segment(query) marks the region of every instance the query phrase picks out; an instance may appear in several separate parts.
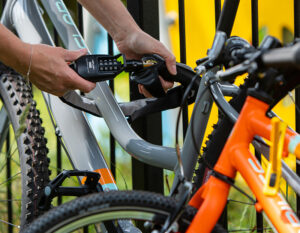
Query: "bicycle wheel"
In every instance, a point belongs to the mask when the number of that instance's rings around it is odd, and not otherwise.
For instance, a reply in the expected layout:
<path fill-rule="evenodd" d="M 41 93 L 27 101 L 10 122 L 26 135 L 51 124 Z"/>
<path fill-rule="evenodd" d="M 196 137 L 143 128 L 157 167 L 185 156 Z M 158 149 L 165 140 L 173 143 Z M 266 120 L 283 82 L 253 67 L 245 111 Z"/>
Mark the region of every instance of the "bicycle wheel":
<path fill-rule="evenodd" d="M 174 211 L 176 204 L 174 199 L 159 194 L 142 191 L 111 191 L 109 192 L 92 194 L 88 196 L 81 197 L 57 207 L 51 210 L 36 220 L 25 229 L 24 233 L 40 233 L 61 232 L 65 233 L 70 232 L 82 232 L 80 229 L 87 226 L 88 232 L 101 232 L 101 223 L 110 222 L 114 222 L 117 228 L 124 225 L 124 220 L 132 220 L 133 225 L 136 227 L 142 226 L 142 230 L 137 228 L 128 230 L 118 230 L 115 232 L 142 232 L 151 232 L 152 229 L 144 229 L 144 225 L 155 226 L 158 231 L 168 215 Z M 179 231 L 184 232 L 197 210 L 191 207 L 187 207 L 179 221 Z M 225 232 L 220 226 L 216 226 L 213 232 Z M 111 233 L 116 231 L 107 231 Z"/>
<path fill-rule="evenodd" d="M 0 167 L 0 203 L 1 207 L 0 218 L 0 232 L 12 232 L 14 227 L 22 228 L 33 220 L 40 214 L 37 205 L 41 190 L 49 181 L 48 165 L 46 139 L 44 137 L 44 129 L 41 125 L 42 121 L 39 116 L 39 112 L 36 108 L 36 104 L 32 97 L 31 89 L 24 81 L 22 77 L 12 70 L 0 63 L 0 79 L 1 115 L 0 120 L 2 124 L 6 118 L 4 126 L 1 130 L 1 142 L 9 135 L 10 140 L 5 143 L 1 143 Z M 24 122 L 19 122 L 22 117 Z"/>

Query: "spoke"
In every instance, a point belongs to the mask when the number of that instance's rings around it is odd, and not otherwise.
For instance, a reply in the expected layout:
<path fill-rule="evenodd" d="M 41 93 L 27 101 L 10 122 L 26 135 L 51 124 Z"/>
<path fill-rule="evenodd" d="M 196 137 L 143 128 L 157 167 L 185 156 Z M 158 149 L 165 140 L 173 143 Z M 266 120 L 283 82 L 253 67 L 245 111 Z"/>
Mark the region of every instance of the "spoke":
<path fill-rule="evenodd" d="M 11 160 L 12 161 L 17 165 L 20 166 L 20 163 L 14 159 L 12 157 Z"/>
<path fill-rule="evenodd" d="M 20 172 L 18 173 L 16 173 L 16 174 L 12 176 L 8 179 L 5 181 L 1 183 L 0 182 L 0 186 L 7 183 L 7 182 L 11 180 L 20 174 L 22 173 Z"/>
<path fill-rule="evenodd" d="M 0 222 L 2 222 L 8 225 L 10 225 L 18 228 L 19 230 L 20 228 L 20 226 L 18 225 L 13 224 L 6 221 L 0 219 Z"/>
<path fill-rule="evenodd" d="M 7 154 L 6 152 L 6 157 L 7 159 L 11 159 L 13 161 L 18 165 L 20 166 L 20 165 L 17 161 L 12 158 L 12 156 L 17 150 L 17 148 L 15 148 L 12 154 L 9 154 L 10 151 L 12 147 L 11 147 L 9 151 L 8 152 Z M 4 163 L 0 169 L 0 174 L 6 166 L 6 163 Z"/>

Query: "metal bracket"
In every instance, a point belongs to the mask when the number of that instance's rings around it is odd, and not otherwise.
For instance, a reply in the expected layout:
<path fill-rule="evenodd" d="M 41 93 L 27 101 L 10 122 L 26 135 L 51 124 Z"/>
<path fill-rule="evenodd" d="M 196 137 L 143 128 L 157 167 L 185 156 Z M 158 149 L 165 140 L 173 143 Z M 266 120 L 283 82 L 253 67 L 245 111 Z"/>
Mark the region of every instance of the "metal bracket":
<path fill-rule="evenodd" d="M 279 120 L 279 118 L 275 117 L 271 120 L 272 125 L 271 136 L 270 157 L 268 167 L 267 169 L 265 182 L 263 191 L 265 195 L 272 196 L 273 196 L 278 192 L 279 188 L 279 184 L 281 176 L 281 161 L 283 149 L 285 134 L 287 126 L 287 124 L 283 122 Z"/>

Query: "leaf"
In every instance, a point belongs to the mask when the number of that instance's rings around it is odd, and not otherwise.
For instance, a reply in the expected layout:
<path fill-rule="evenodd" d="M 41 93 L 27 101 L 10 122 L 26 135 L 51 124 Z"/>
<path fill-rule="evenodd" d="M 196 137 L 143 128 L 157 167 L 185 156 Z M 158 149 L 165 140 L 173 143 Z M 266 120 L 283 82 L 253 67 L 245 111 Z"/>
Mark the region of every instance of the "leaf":
<path fill-rule="evenodd" d="M 24 132 L 26 128 L 26 124 L 23 124 L 22 126 L 21 124 L 17 131 L 15 135 L 16 135 L 16 138 L 19 138 L 23 132 Z"/>
<path fill-rule="evenodd" d="M 24 124 L 29 112 L 31 105 L 31 103 L 28 103 L 25 108 L 21 116 L 20 117 L 19 124 L 22 125 Z"/>
<path fill-rule="evenodd" d="M 21 135 L 25 130 L 27 126 L 26 125 L 26 119 L 28 115 L 31 105 L 30 103 L 28 104 L 27 104 L 21 116 L 20 115 L 19 124 L 20 125 L 15 135 L 17 139 L 18 138 L 21 136 Z"/>

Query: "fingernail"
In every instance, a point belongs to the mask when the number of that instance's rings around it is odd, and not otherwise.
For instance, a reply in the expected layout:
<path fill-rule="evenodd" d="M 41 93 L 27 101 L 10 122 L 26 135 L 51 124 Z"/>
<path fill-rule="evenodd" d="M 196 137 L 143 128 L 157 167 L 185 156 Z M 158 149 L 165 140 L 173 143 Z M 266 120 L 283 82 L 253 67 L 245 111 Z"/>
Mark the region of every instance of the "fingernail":
<path fill-rule="evenodd" d="M 171 71 L 173 75 L 176 75 L 177 73 L 176 65 L 172 65 L 171 67 Z"/>

